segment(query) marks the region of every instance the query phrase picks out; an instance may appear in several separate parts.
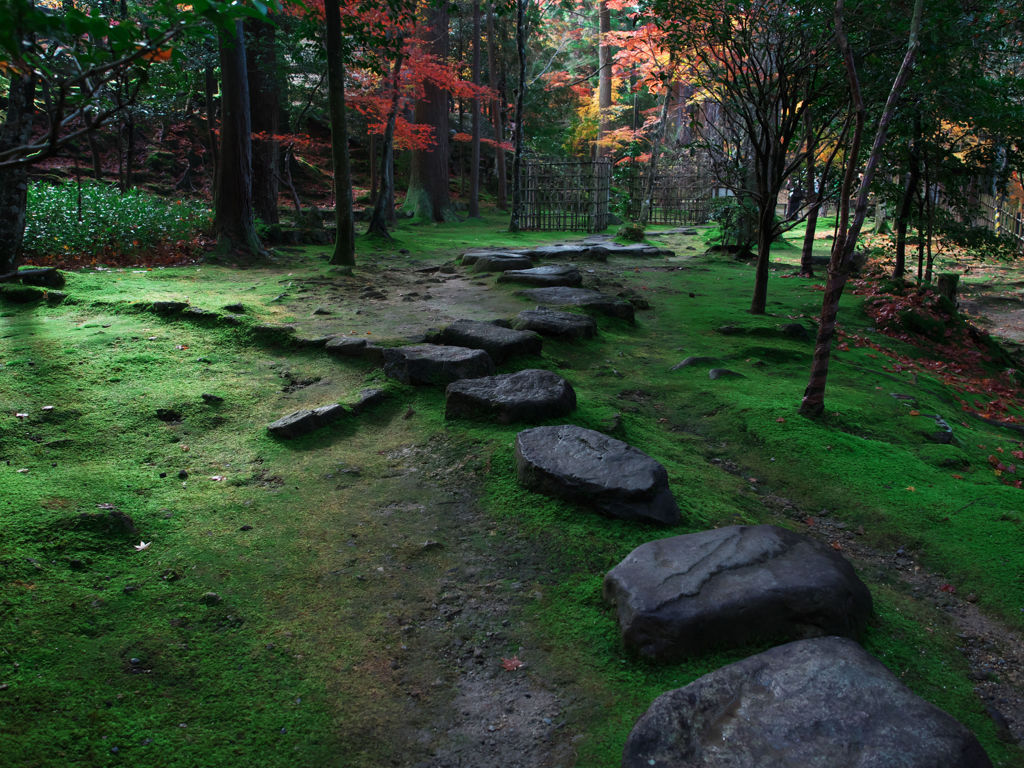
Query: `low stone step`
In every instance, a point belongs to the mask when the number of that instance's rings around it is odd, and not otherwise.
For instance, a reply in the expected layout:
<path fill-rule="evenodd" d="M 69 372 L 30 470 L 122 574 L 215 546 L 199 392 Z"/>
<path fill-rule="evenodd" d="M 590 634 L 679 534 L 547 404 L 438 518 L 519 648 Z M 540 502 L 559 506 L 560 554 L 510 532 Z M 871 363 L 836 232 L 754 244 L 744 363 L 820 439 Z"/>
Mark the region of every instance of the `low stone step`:
<path fill-rule="evenodd" d="M 509 282 L 539 286 L 562 286 L 577 287 L 581 285 L 582 279 L 580 272 L 576 267 L 569 265 L 546 265 L 529 269 L 505 270 L 499 278 L 497 282 Z"/>
<path fill-rule="evenodd" d="M 819 635 L 840 635 L 858 639 L 872 613 L 872 596 L 843 556 L 814 539 L 771 525 L 731 526 L 649 542 L 635 549 L 604 577 L 604 598 L 616 606 L 624 644 L 640 655 L 656 661 L 675 661 L 719 649 L 741 646 L 765 637 L 786 641 Z"/>
<path fill-rule="evenodd" d="M 497 365 L 513 357 L 525 355 L 539 355 L 542 347 L 542 338 L 532 331 L 516 330 L 486 322 L 464 319 L 460 319 L 441 330 L 428 336 L 428 341 L 435 344 L 465 347 L 485 350 Z"/>
<path fill-rule="evenodd" d="M 576 394 L 567 380 L 551 371 L 536 369 L 527 369 L 513 373 L 475 379 L 465 379 L 449 384 L 446 390 L 446 419 L 461 418 L 493 421 L 503 424 L 527 421 L 537 422 L 568 415 L 576 408 Z"/>
<path fill-rule="evenodd" d="M 538 307 L 537 309 L 521 311 L 512 322 L 512 327 L 521 330 L 530 330 L 546 336 L 564 339 L 580 339 L 593 338 L 597 333 L 596 321 L 588 315 L 554 310 L 544 307 Z"/>
<path fill-rule="evenodd" d="M 974 735 L 954 718 L 910 691 L 889 670 L 850 639 L 831 637 L 792 642 L 718 669 L 686 686 L 659 696 L 632 729 L 623 751 L 622 768 L 649 768 L 653 766 L 682 766 L 699 768 L 800 766 L 806 768 L 896 767 L 913 768 L 991 768 L 992 764 Z"/>
<path fill-rule="evenodd" d="M 588 289 L 565 287 L 544 287 L 518 291 L 516 294 L 543 305 L 564 307 L 573 306 L 606 315 L 635 322 L 635 309 L 629 301 Z"/>
<path fill-rule="evenodd" d="M 384 349 L 384 372 L 388 377 L 410 384 L 445 385 L 463 378 L 478 378 L 494 374 L 495 370 L 493 359 L 484 350 L 453 346 L 430 344 L 421 344 Z"/>
<path fill-rule="evenodd" d="M 518 481 L 531 490 L 584 505 L 610 516 L 630 520 L 674 524 L 679 522 L 679 509 L 669 488 L 667 472 L 661 464 L 637 449 L 605 434 L 573 425 L 530 428 L 518 434 L 515 443 Z"/>

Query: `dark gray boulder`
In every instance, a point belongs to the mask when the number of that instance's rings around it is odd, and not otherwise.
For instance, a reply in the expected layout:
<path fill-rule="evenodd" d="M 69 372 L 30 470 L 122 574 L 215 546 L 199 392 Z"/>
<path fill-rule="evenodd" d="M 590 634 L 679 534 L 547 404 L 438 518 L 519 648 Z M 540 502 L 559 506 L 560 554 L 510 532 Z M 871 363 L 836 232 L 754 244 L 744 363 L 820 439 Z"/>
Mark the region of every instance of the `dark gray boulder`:
<path fill-rule="evenodd" d="M 588 289 L 567 287 L 543 287 L 518 291 L 517 294 L 543 305 L 562 306 L 574 306 L 609 316 L 634 321 L 635 313 L 634 307 L 629 301 Z"/>
<path fill-rule="evenodd" d="M 588 243 L 578 244 L 561 244 L 542 246 L 524 251 L 530 257 L 538 259 L 587 259 L 605 261 L 607 257 L 607 251 L 602 245 L 598 246 Z"/>
<path fill-rule="evenodd" d="M 562 286 L 577 287 L 581 285 L 582 279 L 579 269 L 571 265 L 547 265 L 528 269 L 507 270 L 498 278 L 498 282 L 509 282 L 539 286 Z"/>
<path fill-rule="evenodd" d="M 474 272 L 501 272 L 507 270 L 528 269 L 533 266 L 533 262 L 528 256 L 516 253 L 495 252 L 477 254 L 471 258 L 471 265 Z M 463 264 L 467 263 L 464 255 Z"/>
<path fill-rule="evenodd" d="M 357 338 L 342 336 L 334 336 L 328 340 L 324 346 L 325 351 L 331 354 L 346 357 L 358 357 L 362 356 L 367 345 L 367 340 L 363 338 Z"/>
<path fill-rule="evenodd" d="M 600 249 L 604 251 L 606 255 L 632 257 L 666 257 L 675 255 L 673 251 L 644 243 L 638 243 L 622 244 L 609 241 L 595 247 L 594 251 Z"/>
<path fill-rule="evenodd" d="M 539 355 L 542 347 L 542 338 L 532 331 L 515 330 L 486 322 L 462 319 L 454 322 L 440 331 L 428 336 L 428 341 L 437 344 L 485 350 L 497 365 L 512 357 L 524 355 Z"/>
<path fill-rule="evenodd" d="M 624 519 L 667 524 L 679 523 L 679 509 L 668 486 L 667 472 L 661 464 L 637 449 L 602 433 L 572 425 L 529 428 L 516 436 L 515 449 L 518 479 L 525 487 L 538 492 L 584 505 L 610 516 Z"/>
<path fill-rule="evenodd" d="M 709 370 L 708 375 L 709 379 L 714 380 L 732 378 L 745 378 L 741 373 L 725 368 L 713 368 Z"/>
<path fill-rule="evenodd" d="M 526 421 L 539 421 L 568 415 L 576 408 L 576 395 L 571 385 L 562 377 L 548 370 L 527 369 L 515 373 L 476 379 L 465 379 L 449 384 L 446 390 L 445 418 L 487 419 L 504 424 Z"/>
<path fill-rule="evenodd" d="M 544 307 L 538 307 L 537 309 L 520 312 L 512 322 L 512 327 L 519 330 L 529 330 L 548 336 L 564 339 L 584 339 L 596 337 L 597 329 L 595 320 L 587 315 L 554 310 Z"/>
<path fill-rule="evenodd" d="M 649 542 L 638 547 L 604 577 L 604 598 L 615 605 L 625 645 L 646 658 L 659 661 L 673 661 L 721 648 L 734 647 L 767 638 L 785 641 L 823 635 L 859 637 L 872 613 L 872 597 L 849 563 L 835 551 L 813 539 L 770 525 L 726 527 Z"/>
<path fill-rule="evenodd" d="M 304 409 L 296 411 L 273 422 L 267 426 L 268 431 L 273 435 L 280 438 L 289 439 L 304 435 L 336 421 L 346 414 L 347 410 L 342 405 L 334 403 L 311 410 Z"/>
<path fill-rule="evenodd" d="M 468 266 L 473 265 L 482 258 L 488 259 L 491 258 L 505 258 L 511 256 L 529 258 L 526 252 L 520 251 L 480 250 L 466 252 L 461 256 L 460 263 L 464 266 Z"/>
<path fill-rule="evenodd" d="M 384 372 L 389 377 L 408 384 L 447 384 L 463 378 L 477 378 L 495 374 L 493 359 L 484 350 L 461 347 L 431 344 L 420 344 L 394 348 L 385 348 L 383 352 Z"/>
<path fill-rule="evenodd" d="M 951 716 L 912 693 L 889 670 L 850 639 L 829 637 L 792 642 L 721 668 L 682 688 L 661 695 L 634 726 L 623 751 L 622 768 L 924 768 L 991 768 L 991 762 L 973 734 Z"/>

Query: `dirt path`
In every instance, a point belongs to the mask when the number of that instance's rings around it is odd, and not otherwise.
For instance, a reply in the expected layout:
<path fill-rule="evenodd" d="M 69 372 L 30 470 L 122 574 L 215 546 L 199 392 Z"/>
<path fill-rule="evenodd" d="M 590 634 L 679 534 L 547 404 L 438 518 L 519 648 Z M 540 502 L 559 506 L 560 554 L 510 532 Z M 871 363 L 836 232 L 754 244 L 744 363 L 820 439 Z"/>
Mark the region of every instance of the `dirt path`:
<path fill-rule="evenodd" d="M 478 477 L 466 469 L 466 458 L 441 441 L 428 446 L 409 446 L 395 458 L 398 475 L 421 485 L 416 492 L 425 500 L 413 511 L 433 524 L 437 541 L 425 540 L 423 549 L 443 548 L 449 567 L 434 574 L 434 599 L 425 605 L 396 600 L 397 630 L 403 639 L 399 651 L 381 674 L 395 676 L 413 706 L 406 722 L 395 725 L 394 743 L 408 758 L 392 764 L 429 768 L 492 766 L 540 768 L 573 764 L 572 710 L 581 693 L 558 685 L 546 685 L 532 673 L 532 666 L 547 654 L 527 633 L 520 615 L 543 587 L 545 565 L 527 543 L 499 529 L 486 518 L 476 502 Z M 772 514 L 805 525 L 806 532 L 841 548 L 860 571 L 892 583 L 956 626 L 975 691 L 1005 740 L 1024 741 L 1024 646 L 1020 635 L 980 611 L 971 595 L 960 595 L 942 589 L 948 579 L 925 570 L 907 554 L 878 552 L 836 518 L 805 510 L 763 488 L 760 497 Z M 298 325 L 298 335 L 312 338 L 345 326 L 376 339 L 419 339 L 429 327 L 438 327 L 460 317 L 486 320 L 513 315 L 525 306 L 507 293 L 490 290 L 490 280 L 446 267 L 410 269 L 397 264 L 351 278 L 307 281 L 298 287 L 306 305 L 329 307 L 330 315 L 309 314 Z M 971 311 L 987 313 L 990 332 L 1024 343 L 1024 309 L 1018 299 L 967 296 L 964 303 Z M 629 281 L 609 265 L 588 265 L 587 285 L 613 291 Z M 722 461 L 719 471 L 740 472 L 738 466 Z M 448 499 L 433 510 L 428 499 Z"/>

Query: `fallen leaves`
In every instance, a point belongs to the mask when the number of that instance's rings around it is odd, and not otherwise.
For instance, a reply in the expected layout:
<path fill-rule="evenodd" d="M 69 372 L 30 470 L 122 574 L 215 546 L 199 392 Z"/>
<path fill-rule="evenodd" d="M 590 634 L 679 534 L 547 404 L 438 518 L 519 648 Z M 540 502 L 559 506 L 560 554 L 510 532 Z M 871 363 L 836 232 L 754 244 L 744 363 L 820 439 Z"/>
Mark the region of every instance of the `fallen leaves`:
<path fill-rule="evenodd" d="M 152 542 L 139 541 L 141 542 L 133 547 L 135 550 L 140 552 L 149 549 L 151 546 Z"/>
<path fill-rule="evenodd" d="M 525 663 L 516 656 L 509 658 L 505 658 L 503 657 L 501 662 L 502 668 L 508 671 L 515 671 L 525 666 Z"/>

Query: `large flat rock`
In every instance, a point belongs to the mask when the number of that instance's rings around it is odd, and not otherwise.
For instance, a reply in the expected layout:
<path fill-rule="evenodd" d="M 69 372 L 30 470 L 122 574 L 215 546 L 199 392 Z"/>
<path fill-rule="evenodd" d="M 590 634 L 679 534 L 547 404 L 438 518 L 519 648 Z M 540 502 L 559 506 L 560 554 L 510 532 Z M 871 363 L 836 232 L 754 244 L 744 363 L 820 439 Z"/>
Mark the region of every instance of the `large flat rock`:
<path fill-rule="evenodd" d="M 581 285 L 582 279 L 579 269 L 571 265 L 546 265 L 534 268 L 507 270 L 498 278 L 498 282 L 510 282 L 528 285 L 541 286 L 560 286 L 577 287 Z"/>
<path fill-rule="evenodd" d="M 716 670 L 686 686 L 659 696 L 630 732 L 623 754 L 622 768 L 672 767 L 677 768 L 989 768 L 992 764 L 973 734 L 951 716 L 912 693 L 884 666 L 850 639 L 831 637 L 792 642 Z"/>
<path fill-rule="evenodd" d="M 667 524 L 679 522 L 679 509 L 669 488 L 667 472 L 661 464 L 634 447 L 601 433 L 572 425 L 530 428 L 518 434 L 515 443 L 518 480 L 529 489 L 584 505 L 610 516 L 624 519 Z"/>
<path fill-rule="evenodd" d="M 675 255 L 673 251 L 644 243 L 619 244 L 612 241 L 608 241 L 592 246 L 593 251 L 603 251 L 605 256 L 636 257 L 669 257 Z"/>
<path fill-rule="evenodd" d="M 528 369 L 510 374 L 474 379 L 465 379 L 449 384 L 446 390 L 446 418 L 460 418 L 490 420 L 503 424 L 528 421 L 536 422 L 568 415 L 576 408 L 576 395 L 571 385 L 562 377 L 548 370 Z"/>
<path fill-rule="evenodd" d="M 603 246 L 597 247 L 588 243 L 575 243 L 571 244 L 558 244 L 538 247 L 524 251 L 529 256 L 536 259 L 552 259 L 593 260 L 604 261 L 607 257 L 607 250 Z"/>
<path fill-rule="evenodd" d="M 659 661 L 673 661 L 716 649 L 740 646 L 765 638 L 789 640 L 830 634 L 858 638 L 873 611 L 870 593 L 843 556 L 814 539 L 772 525 L 732 526 L 648 542 L 635 549 L 605 577 L 604 598 L 616 606 L 624 643 L 642 656 Z"/>
<path fill-rule="evenodd" d="M 613 317 L 621 318 L 633 322 L 635 318 L 635 309 L 629 301 L 588 289 L 567 287 L 543 287 L 518 291 L 517 294 L 543 305 L 566 307 L 573 306 Z"/>
<path fill-rule="evenodd" d="M 593 338 L 597 333 L 596 321 L 588 315 L 554 310 L 544 307 L 538 307 L 538 309 L 521 311 L 512 322 L 512 327 L 516 329 L 533 331 L 546 336 L 563 339 L 584 339 Z"/>
<path fill-rule="evenodd" d="M 476 378 L 495 374 L 494 362 L 484 350 L 453 346 L 430 344 L 421 344 L 384 349 L 384 373 L 388 376 L 404 383 L 414 384 L 445 385 L 462 378 Z"/>
<path fill-rule="evenodd" d="M 512 252 L 490 251 L 486 252 L 472 252 L 463 255 L 461 264 L 471 266 L 474 272 L 501 272 L 507 270 L 528 269 L 532 267 L 533 263 L 530 257 L 522 253 Z"/>
<path fill-rule="evenodd" d="M 463 347 L 485 350 L 497 365 L 512 357 L 524 355 L 539 355 L 542 347 L 542 337 L 531 331 L 510 329 L 486 322 L 463 319 L 456 321 L 428 338 L 430 342 L 437 344 Z"/>

